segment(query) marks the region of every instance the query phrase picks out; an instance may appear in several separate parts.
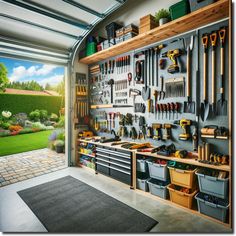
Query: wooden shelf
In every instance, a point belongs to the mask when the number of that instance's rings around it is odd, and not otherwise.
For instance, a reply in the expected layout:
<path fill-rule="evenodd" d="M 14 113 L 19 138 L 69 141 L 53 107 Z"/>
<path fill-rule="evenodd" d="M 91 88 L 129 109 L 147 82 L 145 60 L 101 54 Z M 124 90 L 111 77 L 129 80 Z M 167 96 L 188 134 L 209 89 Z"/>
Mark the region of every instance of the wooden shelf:
<path fill-rule="evenodd" d="M 112 147 L 118 149 L 133 152 L 135 152 L 137 157 L 137 155 L 148 156 L 162 159 L 174 161 L 187 164 L 203 167 L 212 169 L 225 171 L 230 172 L 230 166 L 228 165 L 219 165 L 219 166 L 202 163 L 192 158 L 178 158 L 171 156 L 165 156 L 153 153 L 147 152 L 138 152 L 135 150 L 131 150 L 122 148 L 121 145 L 113 146 L 111 146 L 111 143 L 105 143 L 95 142 L 87 140 L 80 140 L 79 138 L 78 142 L 82 142 L 91 143 L 95 145 L 110 147 Z M 196 156 L 197 158 L 197 155 Z"/>
<path fill-rule="evenodd" d="M 154 28 L 154 29 L 139 35 L 126 41 L 113 46 L 109 48 L 96 53 L 92 55 L 81 59 L 80 62 L 86 64 L 90 64 L 124 53 L 155 43 L 159 41 L 164 40 L 177 35 L 187 32 L 214 22 L 222 19 L 229 16 L 229 0 L 220 0 L 216 2 L 200 9 L 180 18 L 158 27 Z"/>
<path fill-rule="evenodd" d="M 165 156 L 154 153 L 146 152 L 136 152 L 136 155 L 149 156 L 166 160 L 170 161 L 174 161 L 183 163 L 191 165 L 199 166 L 216 170 L 221 170 L 230 172 L 230 168 L 229 165 L 222 165 L 218 166 L 202 163 L 192 158 L 178 158 L 171 156 Z"/>
<path fill-rule="evenodd" d="M 219 170 L 230 172 L 230 166 L 228 165 L 219 165 L 219 166 L 207 164 L 196 161 L 198 160 L 187 158 L 178 158 L 171 156 L 165 156 L 153 153 L 148 153 L 136 152 L 136 155 L 150 156 L 153 157 L 168 160 L 174 161 L 187 164 L 203 167 L 208 168 Z"/>
<path fill-rule="evenodd" d="M 80 152 L 78 152 L 79 154 L 87 156 L 94 158 L 95 156 L 96 155 L 87 154 Z"/>

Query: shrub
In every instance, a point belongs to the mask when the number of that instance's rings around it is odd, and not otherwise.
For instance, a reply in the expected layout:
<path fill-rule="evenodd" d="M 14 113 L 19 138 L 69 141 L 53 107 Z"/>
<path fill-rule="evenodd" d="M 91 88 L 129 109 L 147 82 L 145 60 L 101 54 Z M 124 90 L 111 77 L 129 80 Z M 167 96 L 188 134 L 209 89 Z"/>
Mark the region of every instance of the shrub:
<path fill-rule="evenodd" d="M 18 131 L 13 131 L 9 134 L 12 136 L 16 135 L 20 132 Z"/>
<path fill-rule="evenodd" d="M 33 122 L 32 122 L 28 120 L 26 120 L 25 123 L 25 127 L 30 127 L 28 128 L 32 127 Z"/>
<path fill-rule="evenodd" d="M 48 118 L 48 114 L 47 110 L 40 110 L 40 121 L 43 122 L 47 120 Z"/>
<path fill-rule="evenodd" d="M 27 114 L 25 113 L 19 113 L 13 116 L 13 118 L 12 123 L 17 124 L 21 126 L 25 126 L 25 122 L 28 118 Z"/>
<path fill-rule="evenodd" d="M 8 130 L 3 130 L 5 131 L 0 131 L 0 137 L 5 137 L 10 135 L 10 131 Z"/>
<path fill-rule="evenodd" d="M 30 112 L 29 116 L 32 121 L 36 121 L 35 122 L 40 120 L 40 111 L 39 110 L 35 110 L 35 111 Z"/>
<path fill-rule="evenodd" d="M 61 140 L 55 140 L 54 145 L 55 146 L 59 146 L 57 147 L 61 146 L 61 147 L 65 145 L 65 142 Z"/>
<path fill-rule="evenodd" d="M 51 126 L 55 123 L 50 121 L 49 121 L 45 121 L 43 124 L 46 126 Z"/>
<path fill-rule="evenodd" d="M 170 18 L 170 12 L 169 11 L 165 9 L 163 9 L 159 10 L 159 11 L 155 13 L 155 21 L 158 23 L 160 19 L 165 18 L 171 19 Z"/>
<path fill-rule="evenodd" d="M 46 128 L 47 127 L 43 124 L 39 122 L 36 122 L 32 123 L 31 129 L 32 127 L 32 129 L 36 129 L 45 130 Z"/>
<path fill-rule="evenodd" d="M 51 130 L 56 129 L 52 126 L 47 126 L 46 125 L 45 130 Z"/>
<path fill-rule="evenodd" d="M 10 127 L 9 125 L 9 130 L 12 132 L 18 132 L 23 129 L 23 127 L 19 125 L 11 125 Z"/>
<path fill-rule="evenodd" d="M 59 96 L 48 96 L 28 95 L 10 94 L 6 94 L 2 93 L 4 94 L 0 94 L 0 113 L 7 108 L 14 114 L 20 113 L 23 112 L 29 115 L 30 112 L 35 110 L 36 109 L 46 109 L 48 112 L 48 114 L 55 113 L 57 114 L 61 106 L 61 97 Z"/>
<path fill-rule="evenodd" d="M 60 140 L 65 141 L 65 133 L 63 132 L 64 133 L 59 133 L 57 136 L 57 140 Z"/>
<path fill-rule="evenodd" d="M 3 124 L 2 122 L 0 126 L 4 129 L 6 130 L 9 129 L 9 128 L 11 124 L 7 122 L 4 122 Z"/>
<path fill-rule="evenodd" d="M 30 128 L 25 128 L 21 130 L 20 129 L 19 134 L 24 134 L 31 133 L 35 132 Z"/>
<path fill-rule="evenodd" d="M 57 122 L 56 127 L 62 127 L 60 128 L 65 127 L 65 116 L 61 116 L 59 119 L 58 124 Z"/>
<path fill-rule="evenodd" d="M 54 113 L 52 113 L 50 117 L 50 120 L 53 121 L 57 122 L 58 120 L 58 115 Z"/>

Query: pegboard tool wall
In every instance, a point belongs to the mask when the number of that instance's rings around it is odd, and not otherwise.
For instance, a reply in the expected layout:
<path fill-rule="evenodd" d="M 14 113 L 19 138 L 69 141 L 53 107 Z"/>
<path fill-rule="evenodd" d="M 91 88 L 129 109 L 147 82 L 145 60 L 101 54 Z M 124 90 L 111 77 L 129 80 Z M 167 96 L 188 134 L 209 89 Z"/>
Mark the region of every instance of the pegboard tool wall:
<path fill-rule="evenodd" d="M 218 152 L 224 154 L 228 154 L 228 140 L 204 139 L 200 138 L 200 129 L 206 125 L 214 125 L 228 127 L 228 116 L 217 116 L 210 118 L 203 122 L 199 116 L 200 112 L 200 105 L 202 101 L 203 83 L 203 57 L 202 34 L 207 33 L 209 34 L 213 31 L 218 30 L 223 26 L 228 26 L 228 20 L 221 22 L 181 36 L 161 43 L 167 46 L 161 50 L 159 56 L 159 61 L 161 57 L 161 54 L 173 49 L 179 48 L 185 53 L 180 56 L 178 62 L 180 66 L 180 73 L 168 74 L 167 69 L 171 62 L 167 57 L 166 60 L 166 65 L 164 70 L 158 69 L 158 86 L 149 86 L 151 89 L 151 99 L 154 100 L 153 93 L 154 90 L 161 90 L 161 84 L 160 77 L 163 76 L 165 81 L 166 79 L 184 77 L 185 85 L 185 96 L 183 97 L 168 98 L 158 101 L 158 103 L 165 103 L 177 102 L 181 103 L 180 113 L 177 116 L 172 114 L 170 121 L 167 114 L 167 120 L 164 112 L 163 116 L 163 120 L 161 112 L 155 119 L 155 113 L 147 113 L 147 102 L 143 101 L 142 96 L 137 96 L 134 103 L 145 103 L 146 107 L 146 113 L 134 113 L 134 107 L 124 108 L 117 108 L 95 109 L 90 109 L 91 121 L 92 127 L 93 127 L 95 119 L 98 115 L 99 111 L 104 111 L 108 114 L 110 112 L 119 112 L 122 114 L 130 113 L 145 117 L 146 123 L 149 127 L 153 123 L 169 123 L 174 126 L 171 130 L 171 140 L 159 141 L 147 138 L 144 140 L 133 140 L 130 138 L 122 137 L 122 140 L 141 142 L 149 142 L 156 146 L 164 144 L 166 145 L 174 143 L 177 149 L 185 149 L 191 151 L 193 150 L 192 140 L 184 141 L 179 140 L 178 135 L 183 132 L 183 131 L 179 125 L 174 125 L 173 124 L 174 120 L 189 119 L 198 123 L 198 137 L 199 143 L 203 142 L 207 142 L 213 145 L 214 152 Z M 160 43 L 140 49 L 135 50 L 125 54 L 99 62 L 100 65 L 109 60 L 114 60 L 118 57 L 130 55 L 131 61 L 130 71 L 121 74 L 117 74 L 117 67 L 113 74 L 108 74 L 102 77 L 102 81 L 100 83 L 113 79 L 116 81 L 127 79 L 128 72 L 132 72 L 132 78 L 131 85 L 121 91 L 123 92 L 127 92 L 127 97 L 117 97 L 113 86 L 113 105 L 116 99 L 127 99 L 127 104 L 133 105 L 133 98 L 129 96 L 129 89 L 134 88 L 141 91 L 145 84 L 140 84 L 134 83 L 135 75 L 135 60 L 134 56 L 136 53 L 155 46 L 160 45 Z M 187 56 L 186 49 L 190 42 L 191 35 L 193 35 L 194 39 L 191 61 L 191 89 L 190 87 L 192 101 L 195 101 L 195 114 L 187 113 L 183 113 L 183 105 L 184 101 L 187 101 L 186 92 L 186 64 Z M 219 38 L 217 39 L 216 56 L 216 102 L 219 98 L 220 64 L 220 47 Z M 228 28 L 226 28 L 225 53 L 225 84 L 225 97 L 228 101 L 228 37 L 227 38 Z M 208 80 L 207 84 L 208 90 L 207 94 L 209 103 L 211 103 L 211 51 L 210 40 L 208 43 L 208 64 L 207 68 L 208 76 L 207 75 Z M 119 120 L 116 116 L 114 129 L 117 133 L 119 129 Z M 97 132 L 97 135 L 107 137 L 111 136 L 109 133 Z M 103 90 L 100 86 L 100 88 L 94 91 L 90 89 L 90 98 L 92 98 L 91 94 Z M 139 125 L 133 121 L 133 126 L 136 128 L 137 132 L 140 130 Z M 103 97 L 103 100 L 107 99 L 107 103 L 110 104 L 110 97 Z M 98 85 L 98 83 L 92 84 L 90 80 L 90 88 Z M 109 91 L 112 89 L 108 85 L 104 90 Z M 127 126 L 129 132 L 132 126 Z M 191 135 L 194 127 L 191 126 Z M 90 74 L 90 79 L 95 76 Z M 90 100 L 90 105 L 94 104 Z M 156 85 L 156 76 L 154 80 Z M 109 116 L 106 117 L 109 121 Z"/>

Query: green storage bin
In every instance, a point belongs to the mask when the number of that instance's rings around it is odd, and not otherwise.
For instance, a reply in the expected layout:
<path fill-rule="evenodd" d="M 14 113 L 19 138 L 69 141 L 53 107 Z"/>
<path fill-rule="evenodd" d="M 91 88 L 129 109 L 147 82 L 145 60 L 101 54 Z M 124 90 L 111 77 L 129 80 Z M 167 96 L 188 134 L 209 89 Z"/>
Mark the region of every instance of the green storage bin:
<path fill-rule="evenodd" d="M 89 42 L 91 43 L 87 43 L 86 46 L 86 56 L 89 56 L 95 53 L 96 53 L 96 48 L 97 44 L 94 42 Z"/>
<path fill-rule="evenodd" d="M 189 2 L 187 0 L 183 0 L 171 6 L 169 9 L 171 15 L 171 19 L 174 20 L 188 14 L 189 12 Z"/>

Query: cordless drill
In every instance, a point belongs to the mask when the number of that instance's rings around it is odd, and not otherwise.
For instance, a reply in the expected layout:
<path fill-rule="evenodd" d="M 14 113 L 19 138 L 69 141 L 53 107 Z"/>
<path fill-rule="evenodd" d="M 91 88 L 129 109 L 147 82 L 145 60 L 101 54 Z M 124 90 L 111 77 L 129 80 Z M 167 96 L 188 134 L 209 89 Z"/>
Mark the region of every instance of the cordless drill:
<path fill-rule="evenodd" d="M 192 126 L 192 121 L 187 119 L 183 119 L 175 121 L 174 120 L 174 124 L 177 124 L 181 126 L 181 128 L 185 131 L 179 135 L 179 139 L 185 141 L 191 138 L 190 129 L 191 124 Z"/>
<path fill-rule="evenodd" d="M 179 49 L 173 49 L 175 50 L 170 50 L 162 54 L 162 57 L 167 57 L 174 63 L 172 64 L 168 67 L 167 71 L 172 74 L 175 73 L 176 73 L 180 71 L 179 66 L 177 60 L 177 56 L 178 58 L 181 54 L 182 56 L 182 51 Z"/>

